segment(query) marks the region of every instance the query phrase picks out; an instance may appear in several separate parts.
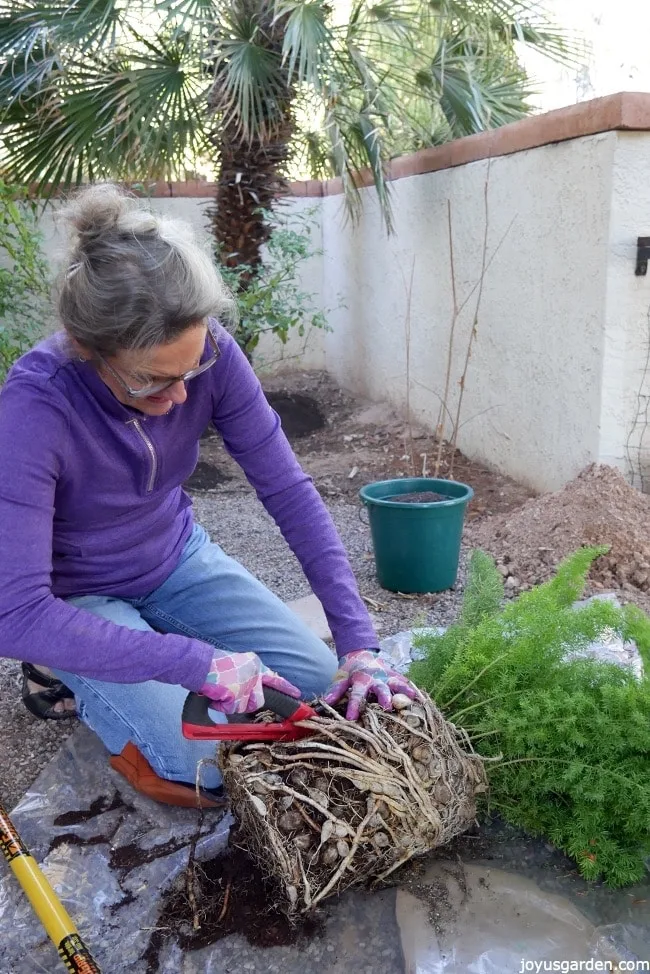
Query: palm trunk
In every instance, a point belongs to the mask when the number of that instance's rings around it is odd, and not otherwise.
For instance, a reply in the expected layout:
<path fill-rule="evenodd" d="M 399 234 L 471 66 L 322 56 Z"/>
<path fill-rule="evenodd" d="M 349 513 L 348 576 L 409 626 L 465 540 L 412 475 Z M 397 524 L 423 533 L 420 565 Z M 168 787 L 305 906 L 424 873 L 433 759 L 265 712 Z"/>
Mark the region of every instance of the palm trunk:
<path fill-rule="evenodd" d="M 242 274 L 241 282 L 245 287 L 261 262 L 261 248 L 268 238 L 269 230 L 265 220 L 265 211 L 271 210 L 278 198 L 288 191 L 284 173 L 293 126 L 289 113 L 288 117 L 277 125 L 273 134 L 265 139 L 242 140 L 240 136 L 223 131 L 218 135 L 219 170 L 215 203 L 211 213 L 211 224 L 222 262 L 233 269 L 245 264 L 250 270 Z"/>
<path fill-rule="evenodd" d="M 240 276 L 240 288 L 247 288 L 261 262 L 261 249 L 271 233 L 265 219 L 265 212 L 271 210 L 279 197 L 288 191 L 285 175 L 290 142 L 294 131 L 292 107 L 295 91 L 288 78 L 283 90 L 268 100 L 263 125 L 258 132 L 244 134 L 245 126 L 235 117 L 224 124 L 220 93 L 220 77 L 217 71 L 209 105 L 220 122 L 215 128 L 212 141 L 218 155 L 218 172 L 216 198 L 210 214 L 213 232 L 221 262 L 230 268 L 246 267 Z M 239 0 L 258 24 L 256 43 L 261 43 L 281 61 L 285 19 L 274 20 L 274 0 Z"/>

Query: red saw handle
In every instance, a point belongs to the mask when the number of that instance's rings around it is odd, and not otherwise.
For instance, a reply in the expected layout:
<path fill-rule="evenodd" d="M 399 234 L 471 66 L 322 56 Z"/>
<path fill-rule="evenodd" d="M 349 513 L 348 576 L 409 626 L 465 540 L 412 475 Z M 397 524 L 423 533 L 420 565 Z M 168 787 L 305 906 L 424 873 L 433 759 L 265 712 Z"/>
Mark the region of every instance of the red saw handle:
<path fill-rule="evenodd" d="M 213 702 L 206 696 L 190 691 L 185 701 L 182 714 L 182 733 L 185 738 L 197 740 L 289 740 L 304 736 L 309 732 L 302 728 L 295 726 L 295 722 L 315 716 L 316 712 L 307 704 L 289 695 L 264 685 L 264 706 L 255 712 L 227 715 L 227 722 L 216 722 L 211 718 L 210 709 Z M 284 718 L 284 721 L 262 723 L 255 720 L 257 714 L 269 710 Z"/>

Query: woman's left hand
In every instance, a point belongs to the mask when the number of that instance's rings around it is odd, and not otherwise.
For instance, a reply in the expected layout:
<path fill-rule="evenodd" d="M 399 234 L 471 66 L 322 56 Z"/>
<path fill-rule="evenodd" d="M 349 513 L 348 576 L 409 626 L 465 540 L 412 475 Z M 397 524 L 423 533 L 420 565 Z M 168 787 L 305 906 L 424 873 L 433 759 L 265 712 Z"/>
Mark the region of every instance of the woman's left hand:
<path fill-rule="evenodd" d="M 323 698 L 328 705 L 335 706 L 349 691 L 349 697 L 346 715 L 347 719 L 353 721 L 358 719 L 362 705 L 372 693 L 380 704 L 385 710 L 392 710 L 392 695 L 403 694 L 414 700 L 420 695 L 418 689 L 407 679 L 389 666 L 373 652 L 368 650 L 360 650 L 349 653 L 340 660 L 340 665 L 333 682 Z"/>

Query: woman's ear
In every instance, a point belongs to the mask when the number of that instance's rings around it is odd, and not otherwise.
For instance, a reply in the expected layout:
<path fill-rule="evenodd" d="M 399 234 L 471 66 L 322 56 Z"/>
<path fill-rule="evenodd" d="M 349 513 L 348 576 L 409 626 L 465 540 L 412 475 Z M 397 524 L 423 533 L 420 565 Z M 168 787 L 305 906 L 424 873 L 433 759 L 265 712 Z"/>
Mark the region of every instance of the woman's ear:
<path fill-rule="evenodd" d="M 92 354 L 89 349 L 88 349 L 71 336 L 68 335 L 68 342 L 73 355 L 78 357 L 80 361 L 88 361 L 93 358 Z"/>

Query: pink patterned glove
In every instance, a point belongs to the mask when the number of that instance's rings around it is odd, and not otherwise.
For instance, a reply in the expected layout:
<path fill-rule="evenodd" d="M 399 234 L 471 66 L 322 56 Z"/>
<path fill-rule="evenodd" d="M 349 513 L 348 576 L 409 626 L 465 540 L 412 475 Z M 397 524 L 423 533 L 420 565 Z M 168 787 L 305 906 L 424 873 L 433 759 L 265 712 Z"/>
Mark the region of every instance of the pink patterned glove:
<path fill-rule="evenodd" d="M 411 699 L 416 699 L 419 694 L 417 688 L 404 677 L 388 666 L 373 652 L 366 650 L 352 651 L 341 659 L 339 669 L 330 688 L 323 698 L 326 703 L 333 706 L 341 700 L 349 690 L 349 697 L 346 718 L 353 721 L 358 719 L 362 704 L 371 694 L 375 695 L 380 705 L 386 710 L 392 710 L 392 694 L 403 693 Z"/>
<path fill-rule="evenodd" d="M 229 654 L 213 658 L 212 662 L 204 683 L 198 692 L 210 698 L 214 703 L 214 708 L 226 714 L 253 712 L 264 705 L 264 685 L 296 698 L 300 698 L 301 691 L 264 665 L 258 656 L 251 652 Z"/>

